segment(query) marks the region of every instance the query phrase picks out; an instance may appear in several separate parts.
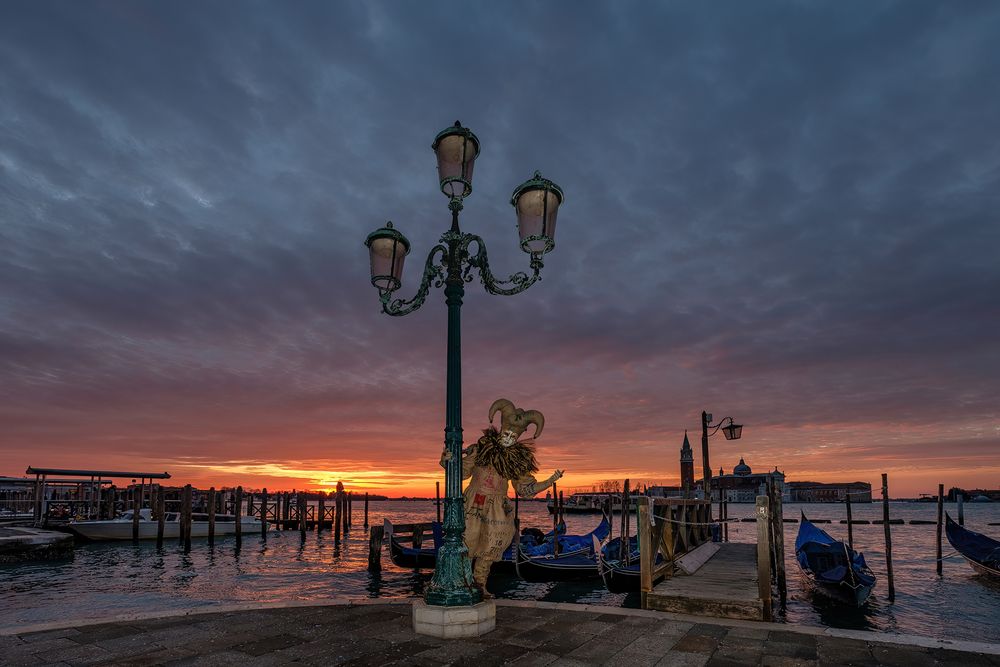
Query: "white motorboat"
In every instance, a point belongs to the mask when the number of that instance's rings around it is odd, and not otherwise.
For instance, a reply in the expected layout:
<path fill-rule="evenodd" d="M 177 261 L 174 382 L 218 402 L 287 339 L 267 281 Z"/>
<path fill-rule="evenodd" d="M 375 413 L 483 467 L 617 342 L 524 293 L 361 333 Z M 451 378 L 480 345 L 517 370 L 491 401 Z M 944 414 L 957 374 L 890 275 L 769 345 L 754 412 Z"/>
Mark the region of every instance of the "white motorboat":
<path fill-rule="evenodd" d="M 65 527 L 90 541 L 129 540 L 133 539 L 133 514 L 130 509 L 117 518 L 110 520 L 70 521 Z M 152 519 L 150 509 L 141 509 L 139 523 L 139 539 L 156 539 L 158 530 L 158 521 Z M 234 514 L 216 514 L 215 519 L 215 536 L 235 535 L 236 527 Z M 178 539 L 180 535 L 180 512 L 164 512 L 164 539 Z M 204 513 L 192 513 L 191 538 L 208 537 L 209 515 Z M 241 533 L 260 533 L 261 523 L 257 517 L 241 516 Z"/>

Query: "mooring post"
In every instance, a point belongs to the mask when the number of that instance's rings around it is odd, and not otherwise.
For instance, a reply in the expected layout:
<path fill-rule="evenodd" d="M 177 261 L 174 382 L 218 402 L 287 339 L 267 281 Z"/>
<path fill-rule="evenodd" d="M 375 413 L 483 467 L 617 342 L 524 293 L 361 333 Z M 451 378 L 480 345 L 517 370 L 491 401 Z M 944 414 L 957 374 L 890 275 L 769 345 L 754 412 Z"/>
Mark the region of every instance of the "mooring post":
<path fill-rule="evenodd" d="M 208 497 L 208 543 L 210 547 L 214 546 L 217 500 L 217 492 L 214 486 L 209 488 Z"/>
<path fill-rule="evenodd" d="M 852 511 L 851 494 L 849 490 L 845 496 L 847 519 L 848 545 L 849 549 L 853 551 L 853 522 Z"/>
<path fill-rule="evenodd" d="M 299 491 L 297 499 L 297 507 L 300 533 L 303 540 L 305 539 L 307 527 L 306 506 L 306 499 L 304 491 Z"/>
<path fill-rule="evenodd" d="M 956 498 L 957 506 L 958 522 L 960 526 L 964 526 L 964 493 L 957 493 Z"/>
<path fill-rule="evenodd" d="M 138 543 L 139 535 L 139 523 L 141 504 L 141 497 L 135 484 L 133 482 L 132 489 L 133 510 L 132 523 L 132 539 L 134 543 Z"/>
<path fill-rule="evenodd" d="M 242 535 L 242 521 L 243 499 L 243 490 L 242 486 L 238 486 L 235 491 L 234 504 L 234 518 L 235 526 L 236 546 L 238 549 L 241 545 Z"/>
<path fill-rule="evenodd" d="M 366 490 L 364 500 L 364 527 L 366 530 L 369 526 L 368 509 L 369 511 L 369 495 Z M 440 510 L 437 517 L 440 522 Z"/>
<path fill-rule="evenodd" d="M 325 517 L 325 505 L 326 493 L 321 491 L 319 494 L 316 527 L 316 532 L 318 533 L 322 531 L 323 521 Z"/>
<path fill-rule="evenodd" d="M 787 585 L 785 563 L 784 536 L 783 505 L 782 492 L 775 483 L 773 487 L 774 502 L 773 511 L 775 515 L 774 522 L 775 527 L 773 539 L 775 546 L 776 580 L 778 588 L 781 607 L 785 607 L 787 596 Z"/>
<path fill-rule="evenodd" d="M 156 545 L 157 549 L 161 549 L 163 545 L 165 522 L 165 489 L 161 484 L 157 490 L 157 497 L 156 501 L 157 511 L 157 528 Z"/>
<path fill-rule="evenodd" d="M 888 487 L 887 482 L 887 473 L 882 473 L 883 522 L 885 542 L 885 553 L 887 572 L 888 596 L 888 601 L 893 602 L 895 598 L 894 582 L 892 564 L 892 556 L 889 505 Z"/>
<path fill-rule="evenodd" d="M 423 530 L 423 526 L 420 524 L 414 524 L 412 532 L 412 544 L 413 548 L 418 550 L 422 548 Z"/>
<path fill-rule="evenodd" d="M 939 576 L 943 574 L 942 545 L 943 509 L 943 501 L 944 485 L 939 483 L 937 501 L 937 514 L 936 537 L 936 572 Z"/>
<path fill-rule="evenodd" d="M 377 572 L 381 571 L 381 557 L 382 543 L 384 535 L 384 526 L 373 526 L 370 528 L 369 543 L 368 568 L 369 572 Z"/>
<path fill-rule="evenodd" d="M 342 506 L 343 504 L 343 486 L 341 482 L 337 483 L 334 512 L 334 536 L 335 544 L 339 544 L 341 539 Z"/>
<path fill-rule="evenodd" d="M 763 607 L 763 621 L 771 621 L 771 584 L 770 561 L 769 517 L 768 500 L 767 496 L 756 496 L 757 551 L 758 579 L 758 591 Z"/>
<path fill-rule="evenodd" d="M 268 496 L 267 488 L 266 487 L 262 489 L 261 497 L 260 510 L 261 532 L 261 538 L 266 541 L 267 533 L 267 518 Z"/>
<path fill-rule="evenodd" d="M 440 487 L 440 480 L 435 482 L 436 489 L 435 493 L 436 505 L 436 519 L 438 523 L 441 523 L 441 510 Z"/>
<path fill-rule="evenodd" d="M 353 499 L 353 491 L 347 491 L 346 496 L 345 528 L 345 534 L 352 527 Z"/>
<path fill-rule="evenodd" d="M 192 488 L 190 484 L 186 484 L 183 488 L 182 499 L 182 519 L 180 529 L 181 541 L 185 552 L 190 551 L 191 543 L 192 500 Z"/>

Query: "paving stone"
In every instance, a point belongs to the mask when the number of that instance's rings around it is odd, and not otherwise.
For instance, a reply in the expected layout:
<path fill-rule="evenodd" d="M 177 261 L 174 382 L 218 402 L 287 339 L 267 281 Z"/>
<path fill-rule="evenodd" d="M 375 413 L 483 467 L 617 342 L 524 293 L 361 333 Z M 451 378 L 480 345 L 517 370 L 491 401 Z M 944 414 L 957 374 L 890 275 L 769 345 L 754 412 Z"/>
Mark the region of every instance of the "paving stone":
<path fill-rule="evenodd" d="M 532 629 L 514 635 L 505 640 L 507 643 L 530 648 L 536 648 L 545 643 L 555 639 L 560 635 L 556 631 L 548 630 Z"/>
<path fill-rule="evenodd" d="M 770 631 L 765 628 L 747 627 L 733 627 L 728 629 L 726 637 L 766 640 Z"/>
<path fill-rule="evenodd" d="M 20 635 L 23 642 L 28 643 L 38 643 L 60 638 L 72 638 L 80 635 L 80 631 L 74 628 L 67 628 Z"/>
<path fill-rule="evenodd" d="M 302 643 L 301 638 L 290 635 L 284 634 L 264 638 L 254 641 L 234 646 L 232 650 L 237 650 L 253 656 L 259 656 Z"/>
<path fill-rule="evenodd" d="M 582 644 L 567 654 L 567 657 L 587 661 L 594 664 L 601 664 L 623 649 L 621 646 L 609 643 L 597 637 Z"/>
<path fill-rule="evenodd" d="M 55 651 L 48 651 L 38 656 L 46 662 L 67 662 L 71 664 L 92 664 L 105 663 L 117 657 L 112 653 L 93 644 L 76 644 L 76 647 L 60 649 Z"/>
<path fill-rule="evenodd" d="M 938 664 L 949 665 L 961 665 L 965 667 L 992 667 L 1000 663 L 1000 655 L 988 655 L 977 653 L 965 653 L 958 651 L 943 649 L 929 649 L 929 654 L 936 660 Z"/>
<path fill-rule="evenodd" d="M 761 661 L 762 653 L 746 652 L 730 652 L 721 650 L 715 652 L 709 659 L 707 663 L 707 667 L 744 667 L 747 665 L 757 665 Z"/>
<path fill-rule="evenodd" d="M 778 641 L 767 640 L 764 645 L 764 654 L 770 656 L 789 657 L 804 660 L 817 660 L 817 650 L 814 644 L 811 646 L 800 643 L 790 643 Z"/>
<path fill-rule="evenodd" d="M 531 651 L 517 659 L 516 663 L 516 667 L 545 667 L 559 660 L 559 656 L 547 652 Z"/>
<path fill-rule="evenodd" d="M 591 640 L 591 635 L 585 635 L 582 636 L 567 632 L 565 632 L 560 635 L 538 646 L 539 650 L 561 656 L 565 656 L 580 646 L 587 641 Z"/>
<path fill-rule="evenodd" d="M 717 649 L 719 640 L 717 638 L 703 635 L 693 634 L 690 632 L 678 640 L 672 648 L 672 652 L 685 652 L 702 654 L 708 657 Z"/>
<path fill-rule="evenodd" d="M 695 625 L 690 629 L 688 634 L 693 634 L 721 639 L 725 637 L 729 630 L 726 626 L 703 623 L 700 623 Z"/>
<path fill-rule="evenodd" d="M 670 651 L 656 663 L 657 667 L 703 667 L 708 664 L 709 656 L 704 654 L 675 651 Z"/>
<path fill-rule="evenodd" d="M 573 623 L 573 632 L 594 635 L 599 635 L 607 631 L 615 626 L 607 622 L 596 620 L 590 620 L 579 624 Z"/>
<path fill-rule="evenodd" d="M 673 648 L 680 640 L 683 636 L 660 635 L 649 634 L 639 637 L 626 646 L 624 650 L 634 653 L 637 652 L 661 656 Z"/>
<path fill-rule="evenodd" d="M 806 634 L 789 631 L 770 631 L 767 638 L 770 641 L 798 644 L 815 648 L 817 637 L 813 635 Z"/>
<path fill-rule="evenodd" d="M 761 662 L 761 667 L 811 667 L 820 665 L 819 660 L 810 660 L 800 659 L 784 656 L 765 655 Z"/>
<path fill-rule="evenodd" d="M 679 637 L 684 635 L 694 627 L 694 624 L 680 621 L 659 621 L 653 628 L 652 634 L 664 636 L 675 636 Z"/>
<path fill-rule="evenodd" d="M 662 657 L 662 654 L 656 655 L 644 652 L 631 650 L 627 647 L 602 664 L 612 667 L 652 667 L 658 663 Z"/>
<path fill-rule="evenodd" d="M 934 658 L 928 651 L 914 647 L 880 644 L 876 644 L 872 646 L 871 652 L 878 664 L 896 667 L 929 667 L 937 664 Z"/>
<path fill-rule="evenodd" d="M 592 663 L 585 662 L 575 659 L 564 657 L 559 657 L 554 662 L 550 663 L 551 667 L 589 667 Z"/>

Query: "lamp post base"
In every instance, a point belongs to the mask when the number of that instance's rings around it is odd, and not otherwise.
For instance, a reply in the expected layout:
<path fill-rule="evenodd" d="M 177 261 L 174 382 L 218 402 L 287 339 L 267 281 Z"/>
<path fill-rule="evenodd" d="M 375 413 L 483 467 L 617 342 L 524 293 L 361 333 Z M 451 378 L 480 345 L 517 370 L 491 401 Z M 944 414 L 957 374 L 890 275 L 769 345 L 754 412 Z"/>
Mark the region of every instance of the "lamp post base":
<path fill-rule="evenodd" d="M 413 605 L 413 628 L 415 633 L 444 639 L 476 637 L 486 634 L 495 629 L 496 619 L 496 605 L 492 599 L 468 606 L 451 606 L 429 605 L 422 600 L 414 600 Z"/>

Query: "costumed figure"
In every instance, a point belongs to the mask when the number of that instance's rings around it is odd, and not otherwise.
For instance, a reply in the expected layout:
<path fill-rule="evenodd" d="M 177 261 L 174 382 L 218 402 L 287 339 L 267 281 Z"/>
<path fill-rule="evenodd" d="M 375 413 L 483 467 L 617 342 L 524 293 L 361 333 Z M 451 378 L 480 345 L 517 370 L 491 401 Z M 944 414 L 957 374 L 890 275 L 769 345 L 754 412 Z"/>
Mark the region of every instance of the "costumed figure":
<path fill-rule="evenodd" d="M 534 496 L 548 488 L 563 475 L 563 471 L 557 470 L 545 480 L 539 481 L 532 475 L 538 471 L 534 450 L 534 440 L 541 435 L 544 424 L 544 416 L 536 410 L 523 410 L 515 407 L 511 401 L 501 398 L 493 403 L 489 411 L 490 425 L 476 443 L 462 451 L 462 479 L 471 479 L 463 492 L 465 515 L 464 541 L 471 559 L 474 581 L 486 599 L 493 597 L 486 590 L 486 582 L 492 565 L 512 543 L 515 533 L 513 509 L 507 497 L 508 483 L 512 483 L 517 496 L 525 498 Z M 531 423 L 536 427 L 532 437 L 524 440 L 517 440 Z M 491 424 L 497 412 L 501 415 L 499 430 Z M 452 457 L 446 449 L 441 458 L 442 467 Z"/>

